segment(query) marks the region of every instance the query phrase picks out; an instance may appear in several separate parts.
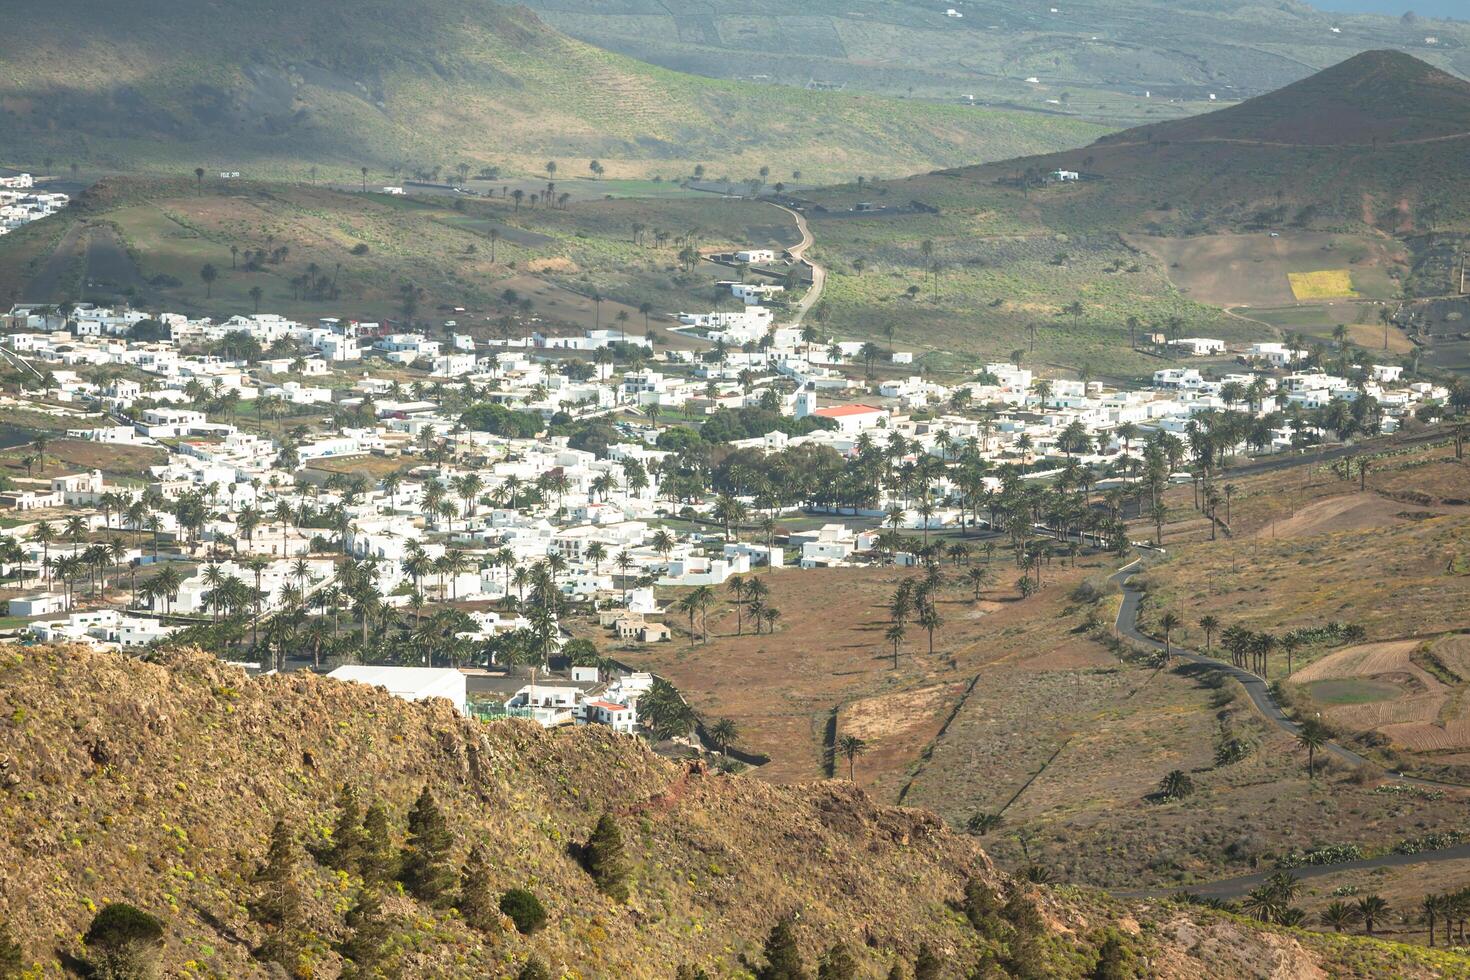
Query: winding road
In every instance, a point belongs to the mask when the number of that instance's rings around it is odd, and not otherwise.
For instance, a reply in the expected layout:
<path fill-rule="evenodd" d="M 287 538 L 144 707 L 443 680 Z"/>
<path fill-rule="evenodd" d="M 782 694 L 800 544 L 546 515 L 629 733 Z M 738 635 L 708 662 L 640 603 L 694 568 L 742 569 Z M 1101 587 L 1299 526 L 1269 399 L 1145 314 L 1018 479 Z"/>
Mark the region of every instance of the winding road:
<path fill-rule="evenodd" d="M 1170 654 L 1191 663 L 1206 665 L 1236 679 L 1260 713 L 1271 725 L 1295 737 L 1300 727 L 1288 717 L 1273 696 L 1266 681 L 1259 676 L 1225 661 L 1170 644 Z M 1470 843 L 1411 855 L 1390 854 L 1331 865 L 1313 865 L 1291 870 L 1298 878 L 1309 878 L 1343 871 L 1405 866 L 1470 858 Z M 1128 582 L 1145 563 L 1141 557 L 1118 570 L 1110 579 L 1122 588 L 1123 598 L 1115 626 L 1121 636 L 1148 649 L 1162 651 L 1165 645 L 1138 630 L 1137 622 L 1143 593 Z M 1185 890 L 1203 897 L 1229 898 L 1241 896 L 1263 883 L 1274 871 L 1186 886 Z M 1329 742 L 1321 750 L 1353 766 L 1366 764 L 1370 761 L 1345 747 Z M 1389 778 L 1409 784 L 1440 788 L 1462 788 L 1457 785 L 1409 776 L 1397 771 L 1389 771 Z M 1176 887 L 1114 892 L 1123 897 L 1156 897 L 1181 890 Z"/>
<path fill-rule="evenodd" d="M 795 307 L 795 314 L 789 325 L 793 327 L 799 327 L 810 309 L 819 301 L 825 286 L 826 269 L 806 257 L 805 253 L 814 243 L 814 239 L 805 216 L 793 209 L 773 202 L 768 202 L 774 207 L 784 212 L 793 218 L 802 237 L 799 243 L 790 247 L 786 251 L 795 262 L 805 264 L 812 271 L 812 285 Z"/>

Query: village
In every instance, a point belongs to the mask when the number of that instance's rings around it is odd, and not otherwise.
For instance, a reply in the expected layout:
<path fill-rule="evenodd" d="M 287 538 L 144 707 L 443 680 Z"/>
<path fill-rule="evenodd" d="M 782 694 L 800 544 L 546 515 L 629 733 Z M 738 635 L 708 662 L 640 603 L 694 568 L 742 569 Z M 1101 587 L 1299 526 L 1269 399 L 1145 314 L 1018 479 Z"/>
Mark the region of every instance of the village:
<path fill-rule="evenodd" d="M 0 176 L 0 235 L 5 235 L 25 225 L 56 213 L 67 206 L 71 202 L 68 194 L 36 190 L 32 174 L 19 173 L 10 177 Z"/>
<path fill-rule="evenodd" d="M 618 660 L 618 650 L 696 637 L 696 611 L 716 587 L 859 563 L 924 563 L 939 537 L 970 527 L 1000 528 L 995 499 L 1012 483 L 1081 485 L 1092 519 L 1075 523 L 1082 545 L 1127 546 L 1127 502 L 1142 517 L 1144 446 L 1169 442 L 1169 479 L 1212 432 L 1211 453 L 1270 454 L 1395 430 L 1409 419 L 1432 421 L 1450 393 L 1438 384 L 1403 380 L 1401 367 L 1261 342 L 1236 350 L 1204 337 L 1161 343 L 1171 363 L 1139 390 L 1114 390 L 1097 381 L 1037 377 L 1018 355 L 943 384 L 913 371 L 914 355 L 782 324 L 764 303 L 778 287 L 725 283 L 746 306 L 738 311 L 679 315 L 673 330 L 699 342 L 699 349 L 656 349 L 655 337 L 610 330 L 478 340 L 449 319 L 435 338 L 421 324 L 291 320 L 267 313 L 213 319 L 89 306 L 18 306 L 2 317 L 6 415 L 46 420 L 9 439 L 23 469 L 0 490 L 10 632 L 30 642 L 70 642 L 141 653 L 167 640 L 198 639 L 255 670 L 317 670 L 415 699 L 445 696 L 465 715 L 530 718 L 545 726 L 598 723 L 632 735 L 650 729 L 638 706 L 654 696 L 667 716 L 671 688 Z M 80 463 L 103 450 L 154 460 L 137 469 Z M 570 630 L 563 619 L 574 608 L 595 633 Z M 773 605 L 750 613 L 777 629 Z M 772 472 L 752 475 L 749 459 L 768 460 Z M 807 474 L 781 477 L 783 459 Z"/>

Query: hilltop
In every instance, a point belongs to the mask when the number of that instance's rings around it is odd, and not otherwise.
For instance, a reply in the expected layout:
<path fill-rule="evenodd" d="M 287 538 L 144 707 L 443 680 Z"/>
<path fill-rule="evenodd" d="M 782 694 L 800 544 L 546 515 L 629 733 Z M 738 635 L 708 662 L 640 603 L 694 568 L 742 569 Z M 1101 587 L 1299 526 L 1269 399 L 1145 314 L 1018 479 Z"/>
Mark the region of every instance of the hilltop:
<path fill-rule="evenodd" d="M 809 962 L 835 942 L 848 943 L 862 976 L 879 976 L 926 945 L 958 971 L 989 959 L 992 975 L 1082 976 L 1111 936 L 1115 958 L 1157 976 L 1312 976 L 1325 967 L 1338 975 L 1435 975 L 1433 955 L 1361 940 L 1271 931 L 1222 914 L 1059 894 L 1005 879 L 973 845 L 924 812 L 878 806 L 841 781 L 785 789 L 662 761 L 635 740 L 588 728 L 553 734 L 517 720 L 485 726 L 460 718 L 444 703 L 408 704 L 373 689 L 302 675 L 251 679 L 206 655 L 182 650 L 152 664 L 78 648 L 10 648 L 0 651 L 0 726 L 4 726 L 0 907 L 28 954 L 54 976 L 56 956 L 81 952 L 76 939 L 103 902 L 126 901 L 164 919 L 164 972 L 236 977 L 268 974 L 250 952 L 267 934 L 256 921 L 257 871 L 276 818 L 317 850 L 331 842 L 337 796 L 344 783 L 386 807 L 396 840 L 410 802 L 427 784 L 446 814 L 456 857 L 476 843 L 486 851 L 494 889 L 532 889 L 549 911 L 546 928 L 526 938 L 503 922 L 488 934 L 470 929 L 457 913 L 390 890 L 384 902 L 387 970 L 415 976 L 508 976 L 532 953 L 575 975 L 669 977 L 682 962 L 728 976 L 742 953 L 759 960 L 761 942 L 777 916 L 795 913 L 798 945 Z M 317 977 L 337 975 L 346 910 L 356 903 L 363 881 L 297 855 L 304 968 Z M 574 854 L 604 812 L 622 826 L 632 895 L 623 905 L 600 893 Z M 970 882 L 1011 904 L 980 933 L 958 910 Z"/>
<path fill-rule="evenodd" d="M 102 5 L 86 0 L 59 0 L 41 17 L 14 18 L 0 34 L 0 124 L 8 131 L 4 163 L 48 168 L 80 164 L 85 170 L 246 170 L 249 176 L 304 175 L 309 167 L 355 179 L 360 166 L 388 172 L 496 168 L 535 174 L 548 159 L 562 159 L 565 175 L 585 174 L 594 157 L 614 176 L 689 174 L 697 163 L 744 180 L 765 165 L 781 176 L 801 170 L 810 178 L 865 173 L 890 174 L 1051 149 L 1095 137 L 1102 129 L 1071 119 L 711 80 L 659 68 L 576 41 L 548 27 L 527 9 L 477 0 L 443 0 L 407 5 L 380 0 L 282 5 L 260 0 L 208 6 L 182 0 L 138 0 Z"/>

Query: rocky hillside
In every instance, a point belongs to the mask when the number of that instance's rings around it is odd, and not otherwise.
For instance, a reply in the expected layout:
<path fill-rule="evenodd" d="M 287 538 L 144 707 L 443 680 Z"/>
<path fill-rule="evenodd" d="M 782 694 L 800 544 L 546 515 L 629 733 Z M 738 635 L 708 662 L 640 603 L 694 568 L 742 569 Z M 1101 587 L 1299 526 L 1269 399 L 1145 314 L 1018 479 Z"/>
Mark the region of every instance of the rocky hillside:
<path fill-rule="evenodd" d="M 1112 976 L 1207 976 L 1436 975 L 1427 954 L 1289 931 L 1263 932 L 1229 916 L 1167 906 L 1123 908 L 1101 898 L 1014 883 L 995 871 L 970 838 L 952 833 L 925 812 L 879 807 L 843 781 L 790 789 L 664 762 L 633 740 L 590 729 L 549 734 L 521 721 L 484 726 L 458 717 L 446 704 L 412 705 L 367 688 L 302 675 L 252 680 L 198 652 L 172 654 L 156 665 L 74 648 L 4 648 L 0 654 L 0 912 L 36 975 L 56 976 L 92 953 L 80 940 L 99 907 L 124 901 L 162 920 L 165 940 L 157 958 L 165 976 L 283 976 L 267 959 L 287 947 L 295 976 L 495 977 L 520 975 L 531 956 L 570 977 L 673 977 L 682 965 L 726 977 L 767 961 L 762 946 L 777 919 L 790 916 L 796 948 L 811 972 L 822 953 L 841 943 L 850 951 L 854 971 L 827 975 L 878 977 L 923 958 L 944 976 L 1088 976 L 1105 962 Z M 368 890 L 359 864 L 339 865 L 332 849 L 343 784 L 385 809 L 394 852 L 403 846 L 410 807 L 427 786 L 444 814 L 453 885 L 439 901 L 417 899 L 417 878 Z M 457 872 L 472 846 L 481 849 L 491 895 L 526 888 L 545 906 L 545 927 L 523 936 L 504 914 L 471 915 Z M 580 848 L 604 814 L 622 835 L 625 901 L 586 869 L 606 868 Z M 281 819 L 285 874 L 261 875 L 272 826 Z M 294 896 L 285 928 L 268 926 L 285 887 Z M 364 891 L 382 892 L 380 913 L 365 913 Z"/>

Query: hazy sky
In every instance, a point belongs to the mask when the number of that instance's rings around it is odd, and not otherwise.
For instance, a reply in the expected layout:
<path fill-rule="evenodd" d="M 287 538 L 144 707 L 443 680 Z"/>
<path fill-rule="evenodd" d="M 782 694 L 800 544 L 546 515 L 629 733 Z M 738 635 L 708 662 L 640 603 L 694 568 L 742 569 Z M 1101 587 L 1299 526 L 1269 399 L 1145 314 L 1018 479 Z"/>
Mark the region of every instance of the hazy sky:
<path fill-rule="evenodd" d="M 1312 5 L 1322 10 L 1363 13 L 1376 13 L 1398 16 L 1411 9 L 1422 16 L 1461 17 L 1470 17 L 1470 3 L 1465 0 L 1310 0 Z"/>

